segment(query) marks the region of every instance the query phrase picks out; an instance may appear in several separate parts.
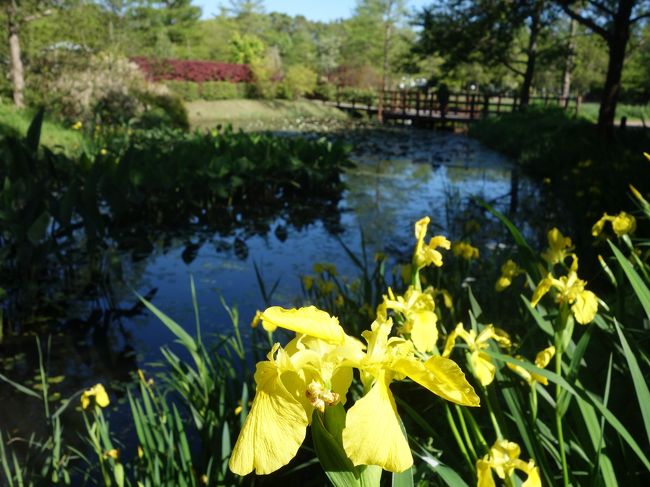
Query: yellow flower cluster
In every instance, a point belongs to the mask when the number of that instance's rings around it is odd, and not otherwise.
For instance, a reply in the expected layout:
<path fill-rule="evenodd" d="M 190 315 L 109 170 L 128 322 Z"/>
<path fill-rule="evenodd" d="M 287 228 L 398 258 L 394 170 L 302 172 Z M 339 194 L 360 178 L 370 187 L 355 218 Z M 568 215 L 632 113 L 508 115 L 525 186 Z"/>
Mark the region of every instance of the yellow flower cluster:
<path fill-rule="evenodd" d="M 565 259 L 574 248 L 570 237 L 565 237 L 557 228 L 553 228 L 547 233 L 547 238 L 549 246 L 542 254 L 542 258 L 547 261 L 551 265 L 555 265 L 564 262 Z"/>
<path fill-rule="evenodd" d="M 507 365 L 511 370 L 519 375 L 531 385 L 538 382 L 544 385 L 548 385 L 548 381 L 547 378 L 536 373 L 528 371 L 528 370 L 518 365 L 508 362 Z M 540 368 L 546 368 L 555 354 L 556 350 L 554 346 L 551 346 L 538 353 L 535 359 L 535 365 Z M 523 357 L 518 355 L 514 357 L 523 361 Z"/>
<path fill-rule="evenodd" d="M 539 470 L 532 459 L 527 462 L 523 461 L 519 457 L 521 453 L 520 447 L 516 443 L 501 439 L 496 441 L 487 455 L 477 461 L 476 467 L 478 478 L 478 487 L 495 487 L 493 472 L 502 480 L 508 479 L 515 470 L 519 470 L 527 474 L 527 479 L 520 485 L 523 487 L 541 487 L 541 480 Z"/>
<path fill-rule="evenodd" d="M 478 406 L 480 400 L 456 363 L 450 359 L 437 356 L 423 359 L 417 355 L 413 342 L 400 337 L 390 337 L 393 327 L 392 319 L 379 315 L 369 330 L 362 333 L 365 344 L 346 334 L 336 318 L 312 306 L 289 310 L 273 306 L 258 315 L 265 330 L 272 331 L 279 327 L 296 332 L 296 337 L 284 347 L 276 343 L 265 361 L 258 363 L 255 375 L 256 395 L 229 461 L 230 470 L 243 476 L 254 470 L 259 474 L 268 474 L 287 464 L 296 454 L 304 439 L 314 413 L 346 401 L 354 369 L 358 370 L 366 393 L 347 412 L 342 437 L 342 444 L 346 454 L 354 465 L 377 465 L 389 471 L 398 472 L 408 469 L 413 461 L 406 437 L 402 431 L 394 399 L 389 387 L 392 381 L 409 378 L 431 392 L 450 401 L 467 406 Z M 418 301 L 425 298 L 413 293 L 407 297 L 387 301 L 407 313 L 418 312 Z"/>
<path fill-rule="evenodd" d="M 594 293 L 585 289 L 586 282 L 578 278 L 577 272 L 578 266 L 578 256 L 572 255 L 572 263 L 568 274 L 559 278 L 555 278 L 552 273 L 548 273 L 540 282 L 534 292 L 531 301 L 531 306 L 536 306 L 544 295 L 552 289 L 557 291 L 555 297 L 556 303 L 571 305 L 571 310 L 576 320 L 581 324 L 587 324 L 593 321 L 598 310 L 598 298 Z"/>
<path fill-rule="evenodd" d="M 448 357 L 451 353 L 457 338 L 462 339 L 466 344 L 470 352 L 470 363 L 473 373 L 482 385 L 486 386 L 492 383 L 494 379 L 496 371 L 496 367 L 489 356 L 484 352 L 489 346 L 488 340 L 492 339 L 500 346 L 506 348 L 511 347 L 511 340 L 506 332 L 497 328 L 492 325 L 488 325 L 478 334 L 473 330 L 468 331 L 464 329 L 463 324 L 459 323 L 454 330 L 448 335 L 442 355 L 444 357 Z"/>
<path fill-rule="evenodd" d="M 613 230 L 617 237 L 620 237 L 634 233 L 636 229 L 636 220 L 634 216 L 622 211 L 617 215 L 613 216 L 606 213 L 592 226 L 592 236 L 597 237 L 603 232 L 606 223 L 610 222 Z"/>
<path fill-rule="evenodd" d="M 461 241 L 455 242 L 452 246 L 452 251 L 455 256 L 460 257 L 468 261 L 479 258 L 479 249 L 466 242 Z"/>
<path fill-rule="evenodd" d="M 445 236 L 433 236 L 427 245 L 424 241 L 426 236 L 428 225 L 430 222 L 430 217 L 424 217 L 415 223 L 415 236 L 417 241 L 413 257 L 413 264 L 417 270 L 429 265 L 433 265 L 437 267 L 442 267 L 442 255 L 436 248 L 442 248 L 448 250 L 451 248 L 451 243 Z"/>
<path fill-rule="evenodd" d="M 501 267 L 501 275 L 495 284 L 495 290 L 499 292 L 503 291 L 511 285 L 514 278 L 523 272 L 521 268 L 513 261 L 509 259 Z"/>
<path fill-rule="evenodd" d="M 109 397 L 103 385 L 101 384 L 97 384 L 89 389 L 83 392 L 81 396 L 81 405 L 83 409 L 87 409 L 89 407 L 93 400 L 96 405 L 103 408 L 107 407 L 110 403 Z"/>

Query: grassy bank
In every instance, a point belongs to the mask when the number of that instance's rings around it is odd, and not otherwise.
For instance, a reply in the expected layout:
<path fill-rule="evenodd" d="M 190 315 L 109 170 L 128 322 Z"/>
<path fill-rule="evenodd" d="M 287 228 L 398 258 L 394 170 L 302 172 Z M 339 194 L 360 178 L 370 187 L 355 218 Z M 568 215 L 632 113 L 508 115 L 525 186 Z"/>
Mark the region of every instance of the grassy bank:
<path fill-rule="evenodd" d="M 58 147 L 63 148 L 66 153 L 72 153 L 76 152 L 80 149 L 83 137 L 79 131 L 72 129 L 46 117 L 42 128 L 41 141 L 43 145 L 52 149 Z M 0 135 L 7 135 L 24 136 L 36 112 L 34 109 L 17 109 L 12 105 L 4 104 L 0 104 Z"/>
<path fill-rule="evenodd" d="M 486 145 L 511 157 L 528 173 L 544 181 L 546 189 L 557 197 L 558 204 L 570 209 L 569 213 L 574 216 L 574 225 L 586 241 L 590 238 L 591 226 L 603 212 L 615 213 L 633 207 L 628 195 L 628 184 L 632 183 L 646 196 L 650 190 L 650 181 L 639 176 L 649 163 L 642 154 L 650 150 L 650 131 L 639 129 L 618 130 L 612 140 L 607 140 L 599 136 L 595 125 L 585 119 L 575 119 L 560 110 L 531 110 L 526 113 L 516 113 L 480 121 L 471 127 L 469 134 Z"/>
<path fill-rule="evenodd" d="M 620 122 L 621 117 L 627 117 L 628 122 L 636 121 L 639 122 L 646 121 L 646 123 L 650 123 L 650 105 L 640 105 L 618 104 L 616 112 L 616 118 L 617 122 Z M 598 118 L 599 108 L 599 103 L 593 102 L 581 103 L 579 115 L 593 122 L 596 122 Z"/>
<path fill-rule="evenodd" d="M 303 100 L 292 101 L 288 100 L 255 100 L 242 99 L 238 100 L 202 101 L 188 102 L 186 105 L 192 128 L 210 128 L 220 124 L 231 124 L 234 128 L 251 129 L 266 128 L 270 126 L 281 128 L 286 125 L 294 126 L 307 121 L 342 121 L 346 119 L 346 115 L 339 110 L 317 101 Z"/>

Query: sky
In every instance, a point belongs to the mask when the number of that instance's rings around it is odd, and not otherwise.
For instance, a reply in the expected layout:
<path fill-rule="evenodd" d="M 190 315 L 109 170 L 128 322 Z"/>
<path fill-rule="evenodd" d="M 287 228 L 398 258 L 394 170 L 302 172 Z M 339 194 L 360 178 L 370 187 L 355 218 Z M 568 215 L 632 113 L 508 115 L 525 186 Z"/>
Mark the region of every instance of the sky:
<path fill-rule="evenodd" d="M 294 16 L 300 14 L 313 21 L 329 21 L 342 18 L 349 18 L 356 3 L 356 0 L 264 0 L 266 13 L 274 11 L 288 14 Z M 210 18 L 219 13 L 221 4 L 228 5 L 228 1 L 216 0 L 194 0 L 194 4 L 202 7 L 203 11 L 203 18 Z M 433 0 L 407 0 L 408 9 L 418 8 L 433 3 Z"/>

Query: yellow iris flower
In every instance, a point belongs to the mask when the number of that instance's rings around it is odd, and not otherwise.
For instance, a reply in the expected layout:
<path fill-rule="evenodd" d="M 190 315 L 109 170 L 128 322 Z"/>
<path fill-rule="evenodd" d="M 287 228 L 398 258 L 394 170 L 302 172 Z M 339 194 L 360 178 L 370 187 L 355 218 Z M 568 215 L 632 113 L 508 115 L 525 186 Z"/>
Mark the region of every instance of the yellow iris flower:
<path fill-rule="evenodd" d="M 492 339 L 503 347 L 507 347 L 511 346 L 511 342 L 508 336 L 504 331 L 497 329 L 492 325 L 488 325 L 477 335 L 474 330 L 466 331 L 460 322 L 448 336 L 442 356 L 448 358 L 455 344 L 457 338 L 461 338 L 467 345 L 471 353 L 470 358 L 470 362 L 475 376 L 483 386 L 489 385 L 494 379 L 496 371 L 496 367 L 489 356 L 482 351 L 489 347 L 488 340 Z"/>
<path fill-rule="evenodd" d="M 592 236 L 597 237 L 602 233 L 606 222 L 610 222 L 613 230 L 617 237 L 622 237 L 623 235 L 632 234 L 636 229 L 636 221 L 635 217 L 625 212 L 621 212 L 617 215 L 613 216 L 606 213 L 592 226 Z"/>
<path fill-rule="evenodd" d="M 96 384 L 96 385 L 87 390 L 82 393 L 81 398 L 81 405 L 83 409 L 87 409 L 90 405 L 93 398 L 96 405 L 102 408 L 107 407 L 110 403 L 109 397 L 103 385 L 101 384 Z"/>
<path fill-rule="evenodd" d="M 395 296 L 390 288 L 388 290 L 388 296 L 384 296 L 385 309 L 391 309 L 398 312 L 403 315 L 404 321 L 398 332 L 401 335 L 408 335 L 418 351 L 425 353 L 431 351 L 435 348 L 438 337 L 438 331 L 436 326 L 437 320 L 437 316 L 435 313 L 435 303 L 432 295 L 426 292 L 420 292 L 411 285 L 403 296 Z"/>
<path fill-rule="evenodd" d="M 255 375 L 256 393 L 250 410 L 231 455 L 229 466 L 234 473 L 245 475 L 254 470 L 259 474 L 268 474 L 287 464 L 296 454 L 306 435 L 306 428 L 310 423 L 314 409 L 324 410 L 325 406 L 345 402 L 345 397 L 352 380 L 352 370 L 349 364 L 358 361 L 362 355 L 363 345 L 359 341 L 344 334 L 340 343 L 329 342 L 315 335 L 332 335 L 322 331 L 333 325 L 332 318 L 327 313 L 321 312 L 326 320 L 323 325 L 309 320 L 314 317 L 314 307 L 293 310 L 271 309 L 261 314 L 263 322 L 271 316 L 275 319 L 282 317 L 287 319 L 287 327 L 283 322 L 273 321 L 276 326 L 293 329 L 301 315 L 305 317 L 306 326 L 301 327 L 302 331 L 309 334 L 300 334 L 283 349 L 278 343 L 274 345 L 266 360 L 257 364 Z"/>
<path fill-rule="evenodd" d="M 598 310 L 598 298 L 594 293 L 585 289 L 586 281 L 579 279 L 577 274 L 578 264 L 578 258 L 574 255 L 570 270 L 568 274 L 557 279 L 550 273 L 540 281 L 532 296 L 531 305 L 536 306 L 544 295 L 546 294 L 553 288 L 558 291 L 556 295 L 556 302 L 569 304 L 576 320 L 581 324 L 587 324 L 593 321 Z"/>
<path fill-rule="evenodd" d="M 455 256 L 460 257 L 466 260 L 479 259 L 479 249 L 473 246 L 467 242 L 460 241 L 456 242 L 452 246 L 452 251 Z"/>
<path fill-rule="evenodd" d="M 416 358 L 413 342 L 398 338 L 388 338 L 392 328 L 392 320 L 378 320 L 362 335 L 369 345 L 366 353 L 361 342 L 343 333 L 337 319 L 313 307 L 290 310 L 275 307 L 258 314 L 265 329 L 286 328 L 299 333 L 285 348 L 274 345 L 266 360 L 258 363 L 255 375 L 256 395 L 229 461 L 230 470 L 243 476 L 254 470 L 259 474 L 270 473 L 287 464 L 295 455 L 303 441 L 314 411 L 345 402 L 347 391 L 352 381 L 352 368 L 359 368 L 367 394 L 348 410 L 342 436 L 344 450 L 354 465 L 375 465 L 396 472 L 409 468 L 413 462 L 409 446 L 400 426 L 394 399 L 389 388 L 390 382 L 408 377 L 443 398 L 463 405 L 478 406 L 479 399 L 456 363 L 447 358 L 433 357 L 424 362 Z"/>
<path fill-rule="evenodd" d="M 544 385 L 548 385 L 548 381 L 547 378 L 536 373 L 531 372 L 520 366 L 508 362 L 507 366 L 525 380 L 532 386 L 536 381 Z M 546 368 L 555 354 L 556 350 L 554 346 L 550 346 L 538 353 L 535 359 L 535 365 L 540 368 Z M 521 356 L 514 357 L 522 361 L 525 359 Z"/>
<path fill-rule="evenodd" d="M 516 443 L 505 440 L 497 440 L 487 455 L 477 461 L 476 468 L 477 466 L 478 487 L 496 487 L 492 473 L 495 472 L 500 479 L 505 479 L 511 475 L 516 469 L 526 473 L 527 479 L 520 485 L 523 487 L 541 487 L 541 480 L 538 467 L 535 466 L 534 460 L 524 461 L 519 458 L 521 452 L 520 448 Z"/>
<path fill-rule="evenodd" d="M 521 268 L 513 261 L 509 259 L 501 267 L 501 275 L 495 284 L 495 289 L 497 292 L 501 292 L 511 285 L 514 278 L 523 272 Z"/>
<path fill-rule="evenodd" d="M 417 241 L 413 257 L 413 265 L 418 269 L 430 265 L 434 265 L 438 267 L 442 266 L 442 254 L 436 249 L 439 247 L 449 250 L 451 246 L 451 242 L 444 236 L 436 236 L 431 238 L 428 244 L 424 243 L 430 218 L 424 217 L 415 223 L 415 236 Z"/>
<path fill-rule="evenodd" d="M 478 407 L 480 400 L 456 363 L 449 359 L 437 356 L 429 358 L 425 363 L 415 357 L 412 342 L 396 337 L 388 338 L 392 328 L 392 319 L 374 321 L 370 330 L 363 331 L 362 335 L 369 345 L 363 359 L 355 365 L 361 372 L 361 378 L 368 392 L 349 409 L 342 435 L 344 449 L 354 465 L 377 465 L 388 471 L 399 472 L 406 470 L 414 463 L 407 440 L 401 429 L 395 402 L 389 386 L 393 380 L 400 380 L 407 377 L 444 399 L 463 405 Z"/>
<path fill-rule="evenodd" d="M 552 265 L 553 265 L 563 262 L 564 260 L 573 248 L 571 237 L 565 237 L 557 228 L 553 228 L 547 233 L 547 238 L 549 246 L 542 254 L 542 258 Z"/>

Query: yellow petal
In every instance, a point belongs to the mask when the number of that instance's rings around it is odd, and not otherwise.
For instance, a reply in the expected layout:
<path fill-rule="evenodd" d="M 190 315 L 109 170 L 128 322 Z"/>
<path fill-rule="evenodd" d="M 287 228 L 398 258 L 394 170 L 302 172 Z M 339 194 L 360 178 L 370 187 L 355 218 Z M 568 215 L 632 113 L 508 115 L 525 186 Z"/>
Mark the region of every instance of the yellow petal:
<path fill-rule="evenodd" d="M 437 317 L 434 312 L 426 310 L 409 313 L 408 318 L 412 325 L 411 332 L 411 340 L 419 352 L 430 352 L 435 348 L 438 337 L 438 333 L 436 325 Z"/>
<path fill-rule="evenodd" d="M 352 461 L 354 465 L 377 465 L 388 471 L 395 472 L 401 472 L 412 466 L 413 460 L 407 440 L 401 428 L 394 400 L 382 373 L 368 393 L 354 404 L 347 413 L 346 426 L 342 433 L 343 446 L 348 456 Z"/>
<path fill-rule="evenodd" d="M 330 316 L 327 312 L 320 310 L 313 306 L 306 307 L 295 309 L 286 309 L 276 306 L 267 309 L 261 315 L 262 324 L 265 330 L 269 331 L 273 331 L 278 327 L 322 339 L 329 342 L 337 344 L 342 344 L 345 339 L 345 334 L 336 317 Z"/>
<path fill-rule="evenodd" d="M 542 485 L 539 470 L 534 463 L 532 459 L 528 464 L 527 470 L 528 476 L 527 480 L 522 483 L 522 487 L 541 487 Z"/>
<path fill-rule="evenodd" d="M 496 281 L 495 286 L 495 291 L 500 292 L 504 290 L 510 286 L 512 282 L 511 278 L 504 276 L 502 276 Z"/>
<path fill-rule="evenodd" d="M 535 361 L 535 365 L 540 368 L 545 368 L 550 362 L 555 353 L 556 350 L 554 346 L 550 346 L 545 349 L 539 352 L 536 357 Z"/>
<path fill-rule="evenodd" d="M 533 383 L 533 378 L 530 372 L 522 367 L 518 365 L 508 362 L 506 364 L 508 368 L 517 374 L 529 383 Z M 515 357 L 518 359 L 523 359 L 523 357 Z"/>
<path fill-rule="evenodd" d="M 460 368 L 453 360 L 441 357 L 435 356 L 430 358 L 424 363 L 412 358 L 404 357 L 398 359 L 391 365 L 391 369 L 410 378 L 433 393 L 447 400 L 466 406 L 479 406 L 480 400 L 473 388 L 466 379 L 464 374 Z"/>
<path fill-rule="evenodd" d="M 107 407 L 110 403 L 108 395 L 103 385 L 98 383 L 94 388 L 95 396 L 95 400 L 97 405 L 103 408 Z"/>
<path fill-rule="evenodd" d="M 496 487 L 492 474 L 490 464 L 486 460 L 479 459 L 476 465 L 478 481 L 477 483 L 477 487 Z"/>
<path fill-rule="evenodd" d="M 90 396 L 87 391 L 85 391 L 82 393 L 81 400 L 81 405 L 83 409 L 87 409 L 90 404 Z"/>
<path fill-rule="evenodd" d="M 534 292 L 531 301 L 531 306 L 536 306 L 544 295 L 550 290 L 553 284 L 553 279 L 551 274 L 549 274 L 541 280 Z"/>
<path fill-rule="evenodd" d="M 496 366 L 490 361 L 489 356 L 483 354 L 477 351 L 473 351 L 470 357 L 470 360 L 476 377 L 484 387 L 485 386 L 489 385 L 494 379 L 496 371 Z"/>
<path fill-rule="evenodd" d="M 636 229 L 636 220 L 634 216 L 630 215 L 625 212 L 620 212 L 612 221 L 612 227 L 616 235 L 620 237 L 627 234 L 632 234 Z"/>
<path fill-rule="evenodd" d="M 594 319 L 598 309 L 598 301 L 596 296 L 593 292 L 585 290 L 578 294 L 574 303 L 571 308 L 576 320 L 581 324 L 588 324 Z"/>
<path fill-rule="evenodd" d="M 250 411 L 238 438 L 229 461 L 230 470 L 239 475 L 246 475 L 254 469 L 257 474 L 268 474 L 289 463 L 296 454 L 305 437 L 308 420 L 304 407 L 289 393 L 282 383 L 280 375 L 274 364 L 267 362 L 260 362 L 256 373 L 257 391 Z"/>

